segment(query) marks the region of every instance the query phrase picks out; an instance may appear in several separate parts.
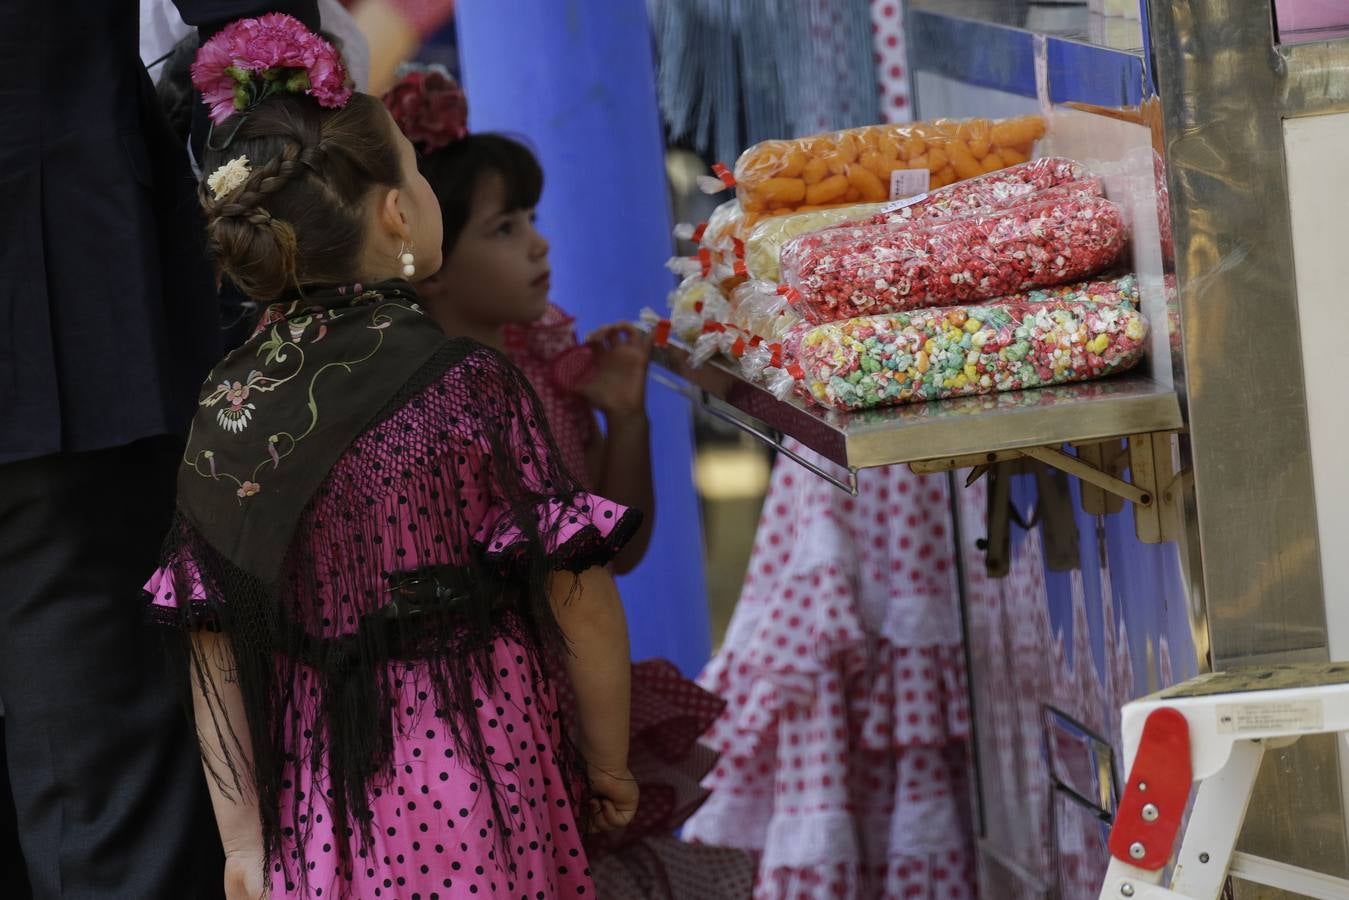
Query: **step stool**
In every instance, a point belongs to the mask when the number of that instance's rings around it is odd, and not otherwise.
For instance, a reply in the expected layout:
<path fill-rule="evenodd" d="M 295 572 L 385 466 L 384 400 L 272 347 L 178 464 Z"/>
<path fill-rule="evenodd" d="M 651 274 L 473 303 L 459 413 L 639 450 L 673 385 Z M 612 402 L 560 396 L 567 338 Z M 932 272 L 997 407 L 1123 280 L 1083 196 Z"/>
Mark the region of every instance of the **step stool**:
<path fill-rule="evenodd" d="M 1099 900 L 1218 900 L 1228 875 L 1322 900 L 1349 899 L 1349 881 L 1234 851 L 1265 751 L 1286 746 L 1309 734 L 1349 732 L 1349 663 L 1293 665 L 1204 675 L 1122 707 L 1122 732 L 1127 783 L 1117 809 L 1109 843 L 1111 858 Z M 1162 885 L 1181 827 L 1193 782 L 1199 787 L 1168 886 Z"/>

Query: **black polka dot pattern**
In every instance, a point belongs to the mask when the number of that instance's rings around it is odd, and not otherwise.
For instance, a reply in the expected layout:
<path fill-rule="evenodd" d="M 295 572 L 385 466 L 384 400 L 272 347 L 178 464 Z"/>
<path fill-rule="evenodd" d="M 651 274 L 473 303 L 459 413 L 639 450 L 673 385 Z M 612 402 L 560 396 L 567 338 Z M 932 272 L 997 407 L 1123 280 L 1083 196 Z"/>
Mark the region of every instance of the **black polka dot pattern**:
<path fill-rule="evenodd" d="M 491 693 L 483 692 L 475 726 L 492 747 L 502 798 L 529 797 L 528 803 L 503 802 L 510 842 L 503 845 L 488 795 L 474 773 L 459 765 L 459 755 L 443 719 L 435 719 L 433 707 L 418 699 L 419 685 L 416 669 L 403 673 L 402 697 L 394 715 L 396 746 L 392 780 L 372 793 L 374 849 L 361 858 L 357 841 L 350 844 L 355 867 L 341 867 L 330 816 L 289 832 L 289 841 L 305 839 L 305 855 L 310 864 L 308 895 L 298 892 L 292 868 L 289 890 L 285 871 L 273 871 L 272 897 L 469 898 L 594 897 L 594 884 L 584 865 L 585 853 L 552 748 L 557 745 L 556 699 L 540 692 L 538 676 L 525 661 L 527 656 L 516 642 L 503 638 L 496 647 L 495 665 L 506 674 Z M 313 787 L 305 771 L 281 799 L 282 811 L 290 810 L 295 788 L 312 797 Z"/>

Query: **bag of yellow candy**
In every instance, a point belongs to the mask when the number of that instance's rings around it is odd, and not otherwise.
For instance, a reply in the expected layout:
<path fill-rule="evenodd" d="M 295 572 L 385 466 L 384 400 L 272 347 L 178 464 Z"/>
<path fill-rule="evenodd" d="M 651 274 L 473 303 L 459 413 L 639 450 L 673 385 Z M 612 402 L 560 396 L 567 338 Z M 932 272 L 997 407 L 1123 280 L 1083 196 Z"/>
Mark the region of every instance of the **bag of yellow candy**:
<path fill-rule="evenodd" d="M 1001 120 L 976 119 L 876 125 L 799 139 L 766 141 L 747 149 L 736 163 L 734 174 L 738 195 L 749 227 L 765 217 L 839 205 L 881 202 L 915 194 L 1029 161 L 1035 141 L 1045 134 L 1045 121 L 1038 115 Z"/>

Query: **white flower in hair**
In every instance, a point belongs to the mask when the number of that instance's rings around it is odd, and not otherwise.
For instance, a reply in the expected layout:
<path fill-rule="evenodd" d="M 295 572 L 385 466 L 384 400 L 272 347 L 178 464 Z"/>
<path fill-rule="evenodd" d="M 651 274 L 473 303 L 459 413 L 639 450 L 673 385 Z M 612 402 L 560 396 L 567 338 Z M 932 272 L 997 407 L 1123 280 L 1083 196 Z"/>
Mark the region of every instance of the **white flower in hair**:
<path fill-rule="evenodd" d="M 243 185 L 248 179 L 251 173 L 251 168 L 247 156 L 241 155 L 230 160 L 215 170 L 207 179 L 207 184 L 217 201 Z"/>

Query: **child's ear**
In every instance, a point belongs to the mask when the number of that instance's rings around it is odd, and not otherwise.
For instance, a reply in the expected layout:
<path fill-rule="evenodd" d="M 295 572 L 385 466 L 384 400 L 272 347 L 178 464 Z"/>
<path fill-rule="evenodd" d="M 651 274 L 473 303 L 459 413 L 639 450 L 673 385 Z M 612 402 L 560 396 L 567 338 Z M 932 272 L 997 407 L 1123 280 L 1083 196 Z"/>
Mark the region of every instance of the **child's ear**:
<path fill-rule="evenodd" d="M 392 188 L 385 193 L 379 208 L 379 219 L 381 227 L 392 236 L 402 241 L 406 241 L 411 233 L 406 217 L 400 207 L 401 193 L 398 188 Z"/>

